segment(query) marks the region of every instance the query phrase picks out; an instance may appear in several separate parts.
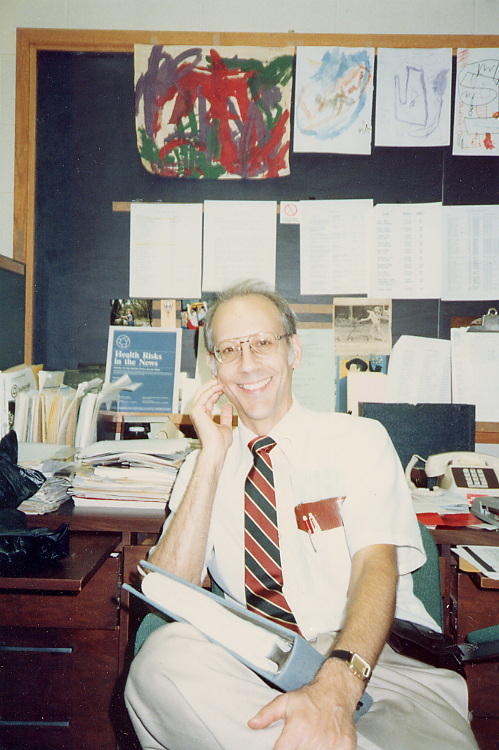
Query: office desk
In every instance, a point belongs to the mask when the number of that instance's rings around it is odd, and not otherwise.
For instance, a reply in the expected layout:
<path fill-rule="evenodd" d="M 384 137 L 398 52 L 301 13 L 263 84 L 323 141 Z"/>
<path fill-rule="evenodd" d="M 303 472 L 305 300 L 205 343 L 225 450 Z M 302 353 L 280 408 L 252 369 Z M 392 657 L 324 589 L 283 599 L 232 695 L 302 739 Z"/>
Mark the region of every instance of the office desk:
<path fill-rule="evenodd" d="M 94 596 L 85 608 L 89 619 L 81 636 L 86 642 L 86 650 L 77 652 L 85 655 L 88 668 L 84 685 L 86 701 L 81 703 L 85 721 L 72 718 L 71 744 L 66 744 L 60 727 L 53 727 L 47 744 L 38 744 L 35 728 L 29 730 L 35 737 L 33 744 L 5 744 L 11 750 L 115 750 L 119 748 L 127 750 L 133 746 L 129 740 L 133 733 L 123 702 L 123 682 L 130 657 L 128 646 L 146 609 L 142 602 L 121 588 L 121 582 L 136 583 L 137 562 L 146 555 L 150 545 L 155 542 L 166 515 L 162 510 L 106 509 L 98 510 L 75 508 L 72 501 L 68 501 L 55 512 L 39 516 L 27 516 L 28 526 L 56 528 L 62 523 L 69 523 L 72 539 L 83 537 L 97 540 L 102 536 L 113 540 L 115 557 L 108 558 L 99 570 L 99 585 L 107 587 L 104 595 Z M 46 612 L 31 644 L 40 638 L 43 627 L 58 629 L 61 625 L 57 609 Z M 60 662 L 58 668 L 62 682 L 53 685 L 51 694 L 57 703 L 65 692 L 64 675 L 70 667 Z M 102 620 L 108 629 L 97 637 L 89 632 L 94 622 L 100 625 Z M 98 573 L 80 592 L 85 595 Z M 66 648 L 68 633 L 64 630 L 62 642 Z M 19 591 L 19 599 L 26 598 L 26 592 Z M 20 623 L 9 622 L 12 628 Z M 62 638 L 61 631 L 57 630 L 58 636 Z M 96 667 L 102 663 L 102 671 Z M 83 553 L 81 545 L 78 550 Z"/>
<path fill-rule="evenodd" d="M 71 531 L 87 531 L 112 532 L 119 535 L 118 551 L 121 582 L 136 584 L 137 563 L 146 555 L 149 548 L 156 540 L 165 519 L 165 512 L 157 509 L 148 510 L 138 509 L 98 509 L 76 508 L 72 500 L 63 504 L 57 511 L 39 516 L 27 516 L 27 522 L 29 527 L 44 526 L 55 529 L 62 523 L 68 523 Z M 135 600 L 130 609 L 130 595 L 126 590 L 122 590 L 120 596 L 119 663 L 120 671 L 124 666 L 126 649 L 130 635 L 130 627 L 134 630 L 137 619 L 141 617 L 144 610 Z"/>
<path fill-rule="evenodd" d="M 492 581 L 481 574 L 460 570 L 458 557 L 451 551 L 451 547 L 459 545 L 481 545 L 499 547 L 499 530 L 494 531 L 460 528 L 438 528 L 432 531 L 432 535 L 439 546 L 442 578 L 442 590 L 446 631 L 456 638 L 458 642 L 463 642 L 467 634 L 474 630 L 499 624 L 499 581 Z M 470 663 L 465 669 L 469 695 L 469 708 L 473 715 L 472 726 L 481 750 L 496 750 L 499 733 L 499 662 Z"/>
<path fill-rule="evenodd" d="M 490 624 L 499 623 L 499 590 L 482 590 L 469 574 L 459 571 L 456 558 L 450 551 L 451 547 L 460 544 L 481 544 L 499 546 L 499 533 L 459 528 L 439 528 L 432 531 L 433 536 L 439 547 L 441 556 L 442 586 L 447 629 L 452 631 L 460 641 L 470 630 Z M 164 519 L 164 512 L 124 510 L 117 511 L 105 510 L 76 509 L 70 501 L 56 512 L 42 516 L 28 516 L 29 526 L 46 526 L 56 529 L 61 522 L 68 522 L 72 532 L 102 532 L 113 533 L 119 537 L 115 549 L 119 554 L 114 560 L 122 580 L 134 583 L 137 562 L 146 555 L 149 547 L 156 539 Z M 478 719 L 475 723 L 477 735 L 485 722 L 496 722 L 499 731 L 499 696 L 496 687 L 485 700 L 482 687 L 484 678 L 497 682 L 497 664 L 482 664 L 467 667 L 470 695 L 470 707 Z M 126 648 L 129 641 L 133 641 L 135 629 L 144 612 L 140 601 L 122 591 L 118 624 L 116 628 L 117 647 L 113 652 L 113 663 L 109 674 L 120 675 L 126 665 Z M 106 744 L 73 744 L 71 750 L 115 750 L 118 745 L 111 740 Z M 96 615 L 105 607 L 103 601 L 94 601 Z M 483 740 L 482 750 L 495 749 L 495 745 Z M 52 745 L 51 750 L 59 750 L 59 746 Z"/>
<path fill-rule="evenodd" d="M 120 575 L 119 558 L 111 556 L 120 542 L 120 534 L 105 532 L 70 532 L 70 556 L 61 561 L 18 573 L 7 573 L 0 578 L 0 746 L 14 750 L 109 750 L 115 747 L 114 734 L 109 721 L 108 710 L 118 676 L 119 654 L 119 589 Z"/>

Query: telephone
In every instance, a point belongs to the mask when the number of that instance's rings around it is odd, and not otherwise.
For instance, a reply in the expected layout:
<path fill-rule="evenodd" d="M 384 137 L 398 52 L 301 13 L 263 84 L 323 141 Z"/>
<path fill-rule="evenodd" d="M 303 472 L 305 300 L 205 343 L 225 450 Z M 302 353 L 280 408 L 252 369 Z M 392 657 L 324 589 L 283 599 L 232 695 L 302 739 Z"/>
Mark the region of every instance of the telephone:
<path fill-rule="evenodd" d="M 461 494 L 466 497 L 477 495 L 497 496 L 499 492 L 499 457 L 473 452 L 451 452 L 429 456 L 425 464 L 425 472 L 428 478 L 438 478 L 437 483 L 440 488 L 452 492 Z"/>

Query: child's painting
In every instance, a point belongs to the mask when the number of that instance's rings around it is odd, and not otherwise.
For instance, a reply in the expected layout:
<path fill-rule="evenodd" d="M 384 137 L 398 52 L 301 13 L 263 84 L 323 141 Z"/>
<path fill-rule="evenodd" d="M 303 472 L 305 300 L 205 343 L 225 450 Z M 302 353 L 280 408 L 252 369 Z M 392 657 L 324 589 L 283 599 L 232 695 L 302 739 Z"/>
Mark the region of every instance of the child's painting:
<path fill-rule="evenodd" d="M 297 51 L 296 88 L 293 147 L 296 152 L 371 154 L 371 132 L 374 59 L 374 49 L 329 47 L 299 47 Z"/>
<path fill-rule="evenodd" d="M 168 177 L 181 177 L 198 179 L 235 178 L 275 178 L 289 174 L 290 115 L 294 48 L 226 47 L 221 48 L 135 45 L 135 105 L 138 148 L 143 165 L 152 174 Z"/>
<path fill-rule="evenodd" d="M 453 155 L 472 155 L 495 156 L 499 155 L 499 49 L 458 49 L 457 54 L 457 66 L 455 100 Z"/>

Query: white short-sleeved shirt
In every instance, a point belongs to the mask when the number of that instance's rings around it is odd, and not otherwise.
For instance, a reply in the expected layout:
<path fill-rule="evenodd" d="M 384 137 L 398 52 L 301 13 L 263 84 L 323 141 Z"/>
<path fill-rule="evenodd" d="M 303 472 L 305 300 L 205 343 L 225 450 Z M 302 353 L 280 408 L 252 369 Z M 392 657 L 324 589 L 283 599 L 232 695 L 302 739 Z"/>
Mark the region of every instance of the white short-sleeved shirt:
<path fill-rule="evenodd" d="M 353 556 L 360 548 L 375 544 L 391 544 L 397 547 L 399 575 L 396 610 L 397 617 L 438 629 L 437 625 L 413 593 L 411 572 L 424 564 L 425 555 L 411 498 L 400 462 L 386 431 L 378 421 L 343 414 L 311 412 L 294 402 L 292 408 L 270 433 L 277 444 L 271 454 L 274 472 L 284 592 L 304 637 L 310 640 L 320 633 L 339 629 L 342 625 Z M 252 463 L 252 456 L 247 444 L 255 435 L 241 424 L 234 431 L 233 443 L 229 449 L 216 492 L 205 559 L 206 566 L 217 583 L 233 599 L 244 605 L 244 482 Z M 312 543 L 309 534 L 298 528 L 294 509 L 298 504 L 335 497 L 344 497 L 340 507 L 342 526 L 314 533 Z M 163 528 L 168 526 L 182 499 L 197 458 L 197 452 L 188 457 L 179 473 L 170 502 L 171 513 Z"/>

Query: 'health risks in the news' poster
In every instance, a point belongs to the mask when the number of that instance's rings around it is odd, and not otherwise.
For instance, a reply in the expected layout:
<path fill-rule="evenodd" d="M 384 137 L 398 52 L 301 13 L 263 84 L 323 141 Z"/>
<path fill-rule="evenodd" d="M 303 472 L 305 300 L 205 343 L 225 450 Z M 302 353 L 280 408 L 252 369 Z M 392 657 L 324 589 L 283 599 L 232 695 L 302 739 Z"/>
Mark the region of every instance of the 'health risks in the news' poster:
<path fill-rule="evenodd" d="M 178 380 L 180 365 L 181 343 L 181 329 L 167 330 L 155 327 L 128 328 L 110 327 L 109 334 L 106 373 L 106 382 L 113 382 L 124 375 L 128 375 L 134 384 L 141 384 L 134 390 L 128 391 L 122 390 L 119 395 L 118 408 L 119 412 L 174 413 L 178 411 Z"/>

